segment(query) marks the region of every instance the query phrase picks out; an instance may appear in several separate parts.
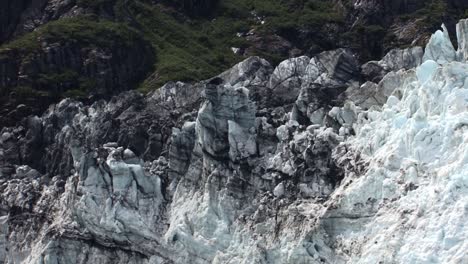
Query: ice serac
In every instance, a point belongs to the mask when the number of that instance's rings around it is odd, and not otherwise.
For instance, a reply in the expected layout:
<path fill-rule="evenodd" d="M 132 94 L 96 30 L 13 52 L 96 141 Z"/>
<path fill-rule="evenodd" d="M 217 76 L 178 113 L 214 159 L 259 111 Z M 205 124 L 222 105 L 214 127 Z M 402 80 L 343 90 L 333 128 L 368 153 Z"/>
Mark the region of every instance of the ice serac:
<path fill-rule="evenodd" d="M 467 259 L 466 253 L 468 249 L 465 242 L 467 231 L 465 223 L 468 219 L 464 208 L 468 205 L 467 190 L 467 152 L 466 148 L 468 132 L 466 128 L 468 88 L 466 82 L 468 65 L 457 62 L 446 63 L 435 72 L 431 61 L 426 61 L 417 72 L 421 72 L 422 79 L 410 86 L 405 87 L 402 99 L 391 97 L 383 107 L 382 112 L 370 111 L 365 114 L 367 121 L 356 129 L 357 136 L 347 142 L 351 148 L 348 153 L 339 159 L 354 159 L 353 153 L 358 153 L 363 158 L 369 160 L 368 172 L 356 179 L 345 188 L 335 193 L 346 198 L 337 200 L 334 210 L 329 210 L 330 217 L 359 215 L 361 227 L 346 231 L 339 241 L 339 246 L 349 252 L 355 250 L 354 243 L 361 246 L 360 254 L 350 254 L 350 262 L 359 261 L 370 263 L 382 259 L 398 263 L 424 263 L 430 261 L 437 263 L 464 263 Z M 419 243 L 418 247 L 413 247 L 413 243 Z M 442 85 L 438 80 L 446 80 Z"/>
<path fill-rule="evenodd" d="M 460 61 L 468 61 L 468 19 L 465 19 L 460 21 L 457 25 L 456 29 L 458 42 L 458 49 L 457 53 L 459 62 Z"/>
<path fill-rule="evenodd" d="M 256 111 L 254 103 L 249 100 L 249 90 L 244 87 L 234 87 L 217 83 L 223 81 L 220 79 L 214 79 L 206 86 L 205 91 L 206 100 L 199 111 L 197 121 L 197 136 L 203 151 L 212 156 L 218 158 L 224 158 L 229 152 L 230 158 L 247 155 L 246 157 L 256 154 L 254 137 L 255 135 L 255 113 Z"/>
<path fill-rule="evenodd" d="M 448 35 L 441 31 L 434 34 L 423 55 L 420 48 L 392 51 L 381 61 L 367 63 L 378 67 L 382 79 L 362 83 L 359 64 L 350 50 L 342 49 L 328 51 L 315 56 L 290 59 L 273 68 L 267 61 L 257 57 L 249 58 L 212 79 L 193 84 L 171 82 L 146 96 L 133 91 L 88 105 L 67 99 L 52 107 L 40 117 L 29 117 L 18 127 L 4 128 L 0 134 L 0 263 L 54 264 L 59 263 L 102 264 L 241 263 L 468 263 L 468 226 L 468 73 L 465 19 L 458 26 L 458 52 L 447 43 Z"/>
<path fill-rule="evenodd" d="M 380 111 L 372 110 L 362 112 L 355 128 L 356 136 L 350 138 L 337 149 L 344 148 L 348 152 L 338 158 L 342 164 L 355 160 L 356 155 L 369 162 L 365 173 L 358 178 L 345 177 L 342 188 L 335 192 L 336 197 L 342 197 L 334 201 L 333 208 L 326 213 L 321 221 L 330 234 L 341 234 L 335 243 L 347 256 L 348 262 L 372 263 L 383 260 L 393 263 L 465 263 L 468 259 L 466 242 L 468 229 L 464 223 L 468 220 L 466 209 L 468 202 L 467 154 L 468 132 L 466 125 L 468 111 L 468 65 L 464 62 L 458 62 L 450 49 L 449 56 L 437 57 L 438 62 L 428 59 L 416 69 L 417 79 L 411 79 L 400 88 L 402 92 L 401 98 L 390 96 Z M 435 46 L 426 49 L 425 59 L 431 57 Z M 441 36 L 441 32 L 437 32 L 429 45 L 441 42 L 433 41 Z M 351 224 L 347 229 L 337 230 L 339 224 Z M 348 170 L 347 174 L 355 175 L 354 170 Z M 354 217 L 353 223 L 349 222 L 350 217 Z"/>
<path fill-rule="evenodd" d="M 362 75 L 368 80 L 377 83 L 388 73 L 394 71 L 404 70 L 408 70 L 416 67 L 421 64 L 424 53 L 423 49 L 420 47 L 413 47 L 405 49 L 395 49 L 386 54 L 382 60 L 378 61 L 371 61 L 362 65 L 361 70 Z"/>
<path fill-rule="evenodd" d="M 456 59 L 457 55 L 449 36 L 447 28 L 442 24 L 442 30 L 438 30 L 435 34 L 432 35 L 426 47 L 425 52 L 423 57 L 423 61 L 432 60 L 440 64 L 441 64 L 453 61 Z"/>
<path fill-rule="evenodd" d="M 279 105 L 287 104 L 295 101 L 300 93 L 302 87 L 307 87 L 315 83 L 330 87 L 345 87 L 356 83 L 359 70 L 357 59 L 351 51 L 347 49 L 338 49 L 336 50 L 323 52 L 311 58 L 304 56 L 287 60 L 279 64 L 270 77 L 269 87 L 272 91 L 273 96 L 272 100 Z"/>
<path fill-rule="evenodd" d="M 353 85 L 348 87 L 346 93 L 346 98 L 354 102 L 355 105 L 363 109 L 368 109 L 373 106 L 382 106 L 391 95 L 401 97 L 401 92 L 399 88 L 404 86 L 406 82 L 411 82 L 411 78 L 416 78 L 414 68 L 420 65 L 423 59 L 423 49 L 419 47 L 391 50 L 381 61 L 371 61 L 361 66 L 361 73 L 367 81 L 359 86 Z"/>
<path fill-rule="evenodd" d="M 270 86 L 273 91 L 273 95 L 278 98 L 280 104 L 289 103 L 295 100 L 299 94 L 300 88 L 302 81 L 301 77 L 305 75 L 307 66 L 309 64 L 310 58 L 305 56 L 301 56 L 303 57 L 294 58 L 281 62 L 278 66 L 274 71 L 270 80 Z"/>

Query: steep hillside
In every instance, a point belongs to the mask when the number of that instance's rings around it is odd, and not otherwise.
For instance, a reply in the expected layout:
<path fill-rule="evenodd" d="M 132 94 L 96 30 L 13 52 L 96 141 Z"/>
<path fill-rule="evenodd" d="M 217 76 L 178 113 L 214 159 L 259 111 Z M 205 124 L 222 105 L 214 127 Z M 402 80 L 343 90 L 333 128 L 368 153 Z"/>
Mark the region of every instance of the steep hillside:
<path fill-rule="evenodd" d="M 0 114 L 0 124 L 11 124 L 31 113 L 40 114 L 50 103 L 69 96 L 91 102 L 99 98 L 108 97 L 121 91 L 138 88 L 145 92 L 157 89 L 167 82 L 176 80 L 188 82 L 198 81 L 215 75 L 250 56 L 259 56 L 270 61 L 275 65 L 286 58 L 303 55 L 312 56 L 324 51 L 339 48 L 350 48 L 362 62 L 372 59 L 379 59 L 392 48 L 425 45 L 431 32 L 438 28 L 442 22 L 453 28 L 456 21 L 466 13 L 468 1 L 436 0 L 427 1 L 419 0 L 404 1 L 338 0 L 334 1 L 312 0 L 279 1 L 265 0 L 225 0 L 221 1 L 199 0 L 101 0 L 97 1 L 83 0 L 5 0 L 0 5 L 0 61 L 0 103 L 3 107 Z M 128 48 L 128 54 L 122 54 Z"/>

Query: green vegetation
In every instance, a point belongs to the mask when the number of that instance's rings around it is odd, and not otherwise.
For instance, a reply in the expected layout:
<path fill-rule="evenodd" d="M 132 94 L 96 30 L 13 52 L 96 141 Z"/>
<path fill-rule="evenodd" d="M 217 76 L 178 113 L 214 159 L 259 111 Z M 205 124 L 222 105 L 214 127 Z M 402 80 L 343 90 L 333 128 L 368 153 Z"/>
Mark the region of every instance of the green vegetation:
<path fill-rule="evenodd" d="M 15 59 L 22 60 L 24 64 L 30 61 L 34 61 L 34 57 L 41 52 L 41 42 L 55 43 L 56 42 L 69 45 L 74 45 L 79 48 L 89 48 L 98 47 L 106 49 L 120 47 L 124 49 L 133 45 L 137 42 L 142 40 L 141 36 L 137 31 L 122 23 L 117 23 L 105 20 L 97 20 L 95 17 L 89 16 L 57 20 L 40 27 L 36 30 L 0 47 L 0 59 L 6 59 L 10 56 L 19 56 Z M 18 96 L 28 96 L 47 95 L 51 97 L 58 98 L 66 96 L 82 97 L 96 87 L 96 80 L 81 76 L 80 73 L 73 69 L 50 69 L 47 71 L 42 70 L 29 76 L 32 82 L 30 86 L 14 87 L 6 90 L 14 90 Z"/>
<path fill-rule="evenodd" d="M 302 29 L 309 29 L 311 28 L 318 29 L 327 23 L 343 23 L 344 18 L 342 14 L 336 9 L 331 1 L 319 0 L 302 0 L 282 1 L 260 0 L 228 0 L 224 1 L 220 1 L 219 5 L 213 16 L 217 19 L 221 19 L 226 22 L 247 21 L 248 26 L 261 32 L 276 33 L 281 33 L 290 30 L 296 31 Z M 263 19 L 266 22 L 263 24 L 259 24 L 258 19 Z M 257 19 L 253 16 L 256 15 Z"/>
<path fill-rule="evenodd" d="M 77 5 L 82 7 L 89 8 L 97 8 L 107 4 L 111 4 L 115 1 L 111 0 L 77 0 Z"/>
<path fill-rule="evenodd" d="M 185 13 L 189 14 L 191 16 L 205 16 L 210 15 L 213 10 L 216 6 L 218 4 L 219 0 L 172 0 L 171 2 L 185 11 Z"/>
<path fill-rule="evenodd" d="M 142 36 L 151 43 L 157 55 L 154 64 L 155 72 L 145 81 L 140 84 L 140 90 L 145 91 L 156 89 L 168 81 L 177 80 L 190 82 L 209 78 L 245 58 L 232 53 L 231 47 L 248 48 L 251 55 L 259 55 L 275 63 L 285 59 L 285 55 L 254 47 L 245 38 L 236 36 L 237 33 L 246 33 L 254 29 L 256 36 L 270 36 L 276 34 L 292 41 L 297 41 L 299 32 L 310 31 L 327 34 L 325 25 L 329 24 L 344 25 L 344 15 L 334 6 L 333 1 L 321 0 L 205 0 L 201 1 L 187 0 L 162 0 L 156 4 L 149 0 L 77 0 L 77 5 L 95 14 L 76 18 L 54 21 L 0 48 L 0 59 L 8 55 L 1 50 L 6 48 L 16 50 L 21 54 L 31 55 L 39 49 L 42 41 L 63 41 L 93 46 L 112 47 L 116 45 L 131 47 Z M 458 17 L 467 16 L 468 10 L 449 10 L 444 0 L 430 0 L 419 10 L 413 13 L 402 15 L 401 20 L 421 18 L 417 21 L 427 27 L 438 26 L 443 17 L 450 16 Z M 387 30 L 380 25 L 358 25 L 351 31 L 344 34 L 343 38 L 349 47 L 375 49 L 374 55 L 380 54 L 379 47 L 369 47 L 370 43 L 380 42 L 384 39 L 392 42 L 392 36 L 387 35 Z M 79 75 L 66 72 L 48 73 L 37 77 L 39 83 L 53 87 L 62 87 L 67 78 L 77 82 Z M 315 47 L 319 50 L 316 39 L 306 39 L 301 48 Z M 81 82 L 77 90 L 87 90 L 96 81 Z M 113 15 L 113 21 L 98 18 L 98 14 L 103 13 Z M 344 1 L 344 5 L 350 5 L 352 1 Z M 179 11 L 185 10 L 185 15 Z"/>
<path fill-rule="evenodd" d="M 13 90 L 17 95 L 18 97 L 23 98 L 34 98 L 38 97 L 49 96 L 49 93 L 45 91 L 39 91 L 34 89 L 29 86 L 17 86 L 19 87 L 15 87 Z"/>
<path fill-rule="evenodd" d="M 440 26 L 442 20 L 447 11 L 447 5 L 444 1 L 440 0 L 431 0 L 433 1 L 428 1 L 427 5 L 424 8 L 417 11 L 413 14 L 410 14 L 415 17 L 419 17 L 424 18 L 418 23 L 420 23 L 424 26 L 428 26 L 428 27 L 436 25 L 438 26 L 436 27 Z"/>
<path fill-rule="evenodd" d="M 127 6 L 127 10 L 147 38 L 152 42 L 157 54 L 157 59 L 155 63 L 155 68 L 159 77 L 152 82 L 148 81 L 143 84 L 141 89 L 145 91 L 158 88 L 166 82 L 171 80 L 194 81 L 210 77 L 218 73 L 219 69 L 226 68 L 226 66 L 236 62 L 240 59 L 229 50 L 235 37 L 236 27 L 231 28 L 232 36 L 228 37 L 225 36 L 216 38 L 204 33 L 203 28 L 176 20 L 172 15 L 162 12 L 159 8 L 137 1 Z M 216 33 L 211 30 L 211 34 Z"/>
<path fill-rule="evenodd" d="M 464 10 L 460 9 L 450 8 L 444 0 L 431 0 L 426 3 L 424 7 L 412 13 L 408 14 L 401 15 L 400 18 L 405 21 L 406 20 L 411 20 L 418 19 L 419 26 L 425 27 L 433 31 L 439 29 L 441 21 L 447 20 L 444 18 L 450 18 L 454 20 L 454 23 L 460 19 L 468 17 L 468 10 Z"/>
<path fill-rule="evenodd" d="M 160 6 L 151 5 L 143 1 L 134 1 L 117 4 L 114 9 L 115 13 L 123 14 L 133 22 L 153 44 L 157 52 L 158 56 L 155 66 L 158 77 L 144 82 L 141 87 L 142 92 L 158 88 L 166 82 L 172 80 L 195 81 L 211 77 L 219 73 L 220 69 L 225 69 L 245 58 L 232 53 L 230 47 L 245 48 L 250 46 L 245 39 L 235 36 L 240 32 L 245 33 L 253 29 L 259 34 L 267 34 L 288 32 L 292 28 L 296 29 L 313 27 L 319 28 L 326 23 L 341 23 L 343 19 L 342 15 L 334 9 L 330 1 L 313 0 L 277 1 L 265 0 L 225 0 L 218 3 L 212 12 L 211 16 L 192 20 L 178 17 L 176 12 L 166 10 Z M 258 55 L 275 62 L 285 59 L 284 55 L 275 54 L 260 50 L 254 50 L 254 55 Z M 264 25 L 253 15 L 255 13 L 259 19 L 265 17 Z"/>
<path fill-rule="evenodd" d="M 40 49 L 41 41 L 54 42 L 80 43 L 85 45 L 105 47 L 112 47 L 117 45 L 129 47 L 140 39 L 138 32 L 126 25 L 121 23 L 116 23 L 105 20 L 98 20 L 94 17 L 90 16 L 84 16 L 82 17 L 62 19 L 51 22 L 39 28 L 35 31 L 27 34 L 1 47 L 0 48 L 0 54 L 3 49 L 12 49 L 17 50 L 24 54 L 32 53 Z"/>
<path fill-rule="evenodd" d="M 351 46 L 348 46 L 359 50 L 364 50 L 368 51 L 370 56 L 365 58 L 365 60 L 378 59 L 391 49 L 396 47 L 403 48 L 408 48 L 416 43 L 412 43 L 416 36 L 409 36 L 409 38 L 400 38 L 395 35 L 395 30 L 392 29 L 388 30 L 382 20 L 371 18 L 369 21 L 363 20 L 364 24 L 356 24 L 350 31 L 343 34 L 342 39 Z M 415 45 L 425 45 L 424 41 L 429 37 L 431 33 L 439 29 L 442 22 L 449 26 L 449 30 L 454 30 L 453 25 L 460 19 L 465 17 L 466 10 L 462 10 L 454 8 L 449 5 L 447 0 L 430 0 L 426 1 L 421 1 L 422 6 L 417 10 L 407 13 L 401 14 L 395 18 L 397 23 L 402 21 L 402 24 L 408 23 L 415 23 L 415 27 L 419 30 L 417 38 L 419 42 Z M 344 4 L 351 8 L 352 1 L 345 1 Z"/>
<path fill-rule="evenodd" d="M 14 87 L 10 90 L 15 91 L 17 96 L 23 97 L 46 96 L 54 98 L 68 97 L 79 98 L 85 98 L 92 89 L 96 87 L 96 80 L 80 76 L 80 74 L 73 70 L 67 69 L 62 71 L 41 73 L 33 78 L 34 88 L 31 86 L 22 86 Z"/>
<path fill-rule="evenodd" d="M 86 98 L 88 95 L 88 91 L 85 91 L 81 89 L 70 89 L 63 93 L 63 96 L 66 97 L 77 99 L 79 99 Z"/>
<path fill-rule="evenodd" d="M 40 90 L 46 90 L 52 96 L 61 98 L 62 94 L 68 97 L 83 97 L 96 86 L 97 82 L 91 78 L 81 77 L 80 74 L 73 70 L 69 69 L 65 69 L 58 72 L 53 72 L 43 73 L 39 74 L 35 80 L 36 88 Z"/>
<path fill-rule="evenodd" d="M 222 1 L 210 0 L 202 1 L 202 5 L 212 13 L 191 19 L 182 15 L 176 10 L 179 6 L 184 9 L 193 9 L 195 1 L 189 0 L 166 0 L 164 5 L 154 4 L 148 0 L 77 0 L 78 5 L 96 13 L 103 10 L 114 15 L 114 21 L 100 19 L 95 15 L 53 21 L 12 42 L 0 47 L 0 57 L 4 54 L 3 49 L 12 49 L 26 57 L 34 55 L 40 48 L 43 41 L 77 43 L 90 46 L 112 47 L 116 45 L 131 46 L 142 35 L 152 43 L 157 55 L 154 65 L 156 72 L 139 86 L 142 91 L 157 89 L 169 80 L 196 81 L 208 78 L 244 59 L 242 56 L 236 55 L 231 51 L 231 47 L 246 48 L 252 43 L 247 43 L 246 39 L 235 35 L 239 32 L 245 33 L 253 29 L 259 34 L 288 34 L 301 28 L 320 28 L 326 23 L 341 23 L 343 19 L 341 14 L 335 10 L 330 1 L 320 0 L 295 0 L 291 1 L 253 0 L 226 0 Z M 59 73 L 46 73 L 38 77 L 38 82 L 43 86 L 47 85 L 59 91 L 68 78 L 76 81 L 78 74 L 71 76 L 69 71 Z M 263 50 L 250 50 L 255 54 L 275 62 L 285 59 L 284 55 L 276 54 Z M 261 24 L 259 19 L 264 19 L 265 23 Z"/>

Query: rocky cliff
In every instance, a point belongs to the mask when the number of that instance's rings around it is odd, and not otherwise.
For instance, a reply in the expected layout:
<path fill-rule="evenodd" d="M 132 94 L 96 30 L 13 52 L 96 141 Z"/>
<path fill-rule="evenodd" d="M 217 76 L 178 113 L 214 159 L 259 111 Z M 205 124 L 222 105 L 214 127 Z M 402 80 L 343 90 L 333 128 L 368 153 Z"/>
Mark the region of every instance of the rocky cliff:
<path fill-rule="evenodd" d="M 467 64 L 468 20 L 461 20 L 457 26 L 457 51 L 453 46 L 446 28 L 433 34 L 426 47 L 392 51 L 380 61 L 371 61 L 362 66 L 350 49 L 330 50 L 311 57 L 302 56 L 281 62 L 276 68 L 260 57 L 250 57 L 214 78 L 194 84 L 173 81 L 145 96 L 137 92 L 125 92 L 109 100 L 99 100 L 89 105 L 68 98 L 52 106 L 42 116 L 29 116 L 18 125 L 2 128 L 0 142 L 0 263 L 390 263 L 463 263 L 467 261 L 468 152 L 468 103 Z M 372 78 L 366 82 L 361 73 Z"/>
<path fill-rule="evenodd" d="M 153 66 L 154 51 L 149 43 L 138 32 L 128 27 L 111 22 L 95 21 L 91 18 L 64 19 L 55 22 L 51 22 L 46 26 L 30 34 L 25 38 L 11 42 L 0 50 L 0 103 L 2 107 L 0 115 L 1 126 L 12 125 L 17 121 L 30 114 L 43 112 L 49 105 L 64 97 L 85 98 L 95 97 L 100 98 L 107 97 L 129 89 L 136 88 L 137 84 L 144 79 Z"/>

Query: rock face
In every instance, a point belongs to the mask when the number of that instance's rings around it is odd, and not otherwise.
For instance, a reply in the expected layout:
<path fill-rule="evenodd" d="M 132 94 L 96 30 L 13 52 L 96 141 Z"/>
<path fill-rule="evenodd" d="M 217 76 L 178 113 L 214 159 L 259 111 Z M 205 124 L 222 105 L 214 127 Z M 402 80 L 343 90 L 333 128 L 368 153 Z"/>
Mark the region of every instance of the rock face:
<path fill-rule="evenodd" d="M 9 56 L 2 60 L 0 67 L 5 70 L 2 74 L 1 84 L 0 88 L 3 89 L 23 85 L 25 86 L 30 85 L 46 90 L 41 85 L 38 76 L 52 72 L 60 72 L 63 74 L 70 72 L 94 81 L 90 89 L 95 88 L 94 94 L 112 94 L 112 88 L 116 91 L 123 91 L 125 87 L 132 86 L 136 79 L 140 79 L 146 74 L 146 70 L 151 67 L 150 60 L 144 58 L 141 52 L 151 57 L 153 52 L 146 42 L 136 42 L 133 48 L 124 46 L 104 47 L 106 46 L 92 48 L 85 45 L 58 42 L 54 43 L 42 42 L 42 48 L 34 54 L 26 54 L 33 56 L 26 59 L 21 55 L 17 53 L 13 54 L 7 51 Z M 63 87 L 58 86 L 53 88 L 66 90 L 75 86 L 79 88 L 80 83 L 77 77 L 72 76 L 64 81 Z M 55 82 L 51 85 L 58 85 Z"/>
<path fill-rule="evenodd" d="M 31 32 L 38 27 L 51 21 L 57 20 L 61 18 L 70 18 L 89 13 L 82 1 L 70 0 L 22 0 L 18 1 L 14 0 L 4 0 L 0 5 L 1 15 L 0 24 L 2 27 L 0 30 L 0 44 L 12 39 L 27 32 Z"/>
<path fill-rule="evenodd" d="M 29 0 L 22 0 L 20 1 L 6 1 L 2 2 L 0 10 L 0 26 L 1 24 L 0 33 L 0 43 L 2 43 L 8 39 L 14 33 L 17 24 L 20 19 L 21 15 L 27 7 Z"/>
<path fill-rule="evenodd" d="M 0 50 L 0 102 L 3 106 L 0 115 L 0 127 L 13 125 L 27 115 L 44 111 L 49 105 L 65 95 L 69 96 L 89 98 L 93 100 L 110 96 L 135 87 L 138 82 L 143 80 L 152 68 L 152 62 L 155 54 L 149 43 L 143 39 L 141 35 L 129 28 L 121 27 L 120 31 L 100 22 L 90 22 L 82 20 L 70 20 L 71 26 L 64 26 L 60 24 L 50 25 L 50 29 L 38 32 L 34 35 L 31 43 L 32 47 L 26 50 L 21 46 L 14 45 L 10 48 Z M 57 31 L 64 30 L 69 35 L 56 36 L 48 31 Z M 102 40 L 90 39 L 89 35 Z M 98 35 L 106 35 L 105 39 Z"/>
<path fill-rule="evenodd" d="M 370 62 L 380 67 L 383 78 L 377 83 L 361 79 L 359 65 L 351 51 L 343 49 L 325 52 L 313 57 L 299 57 L 282 62 L 275 69 L 266 61 L 257 57 L 251 57 L 216 77 L 196 84 L 169 83 L 146 97 L 136 92 L 124 92 L 108 101 L 100 100 L 88 106 L 67 98 L 38 117 L 28 117 L 17 126 L 2 128 L 0 142 L 0 262 L 7 263 L 354 263 L 467 263 L 467 233 L 468 177 L 467 82 L 466 39 L 458 39 L 459 50 L 448 49 L 450 41 L 441 31 L 434 34 L 423 56 L 418 48 L 393 51 L 379 62 Z M 461 21 L 458 28 L 460 38 L 464 38 L 466 21 Z"/>

